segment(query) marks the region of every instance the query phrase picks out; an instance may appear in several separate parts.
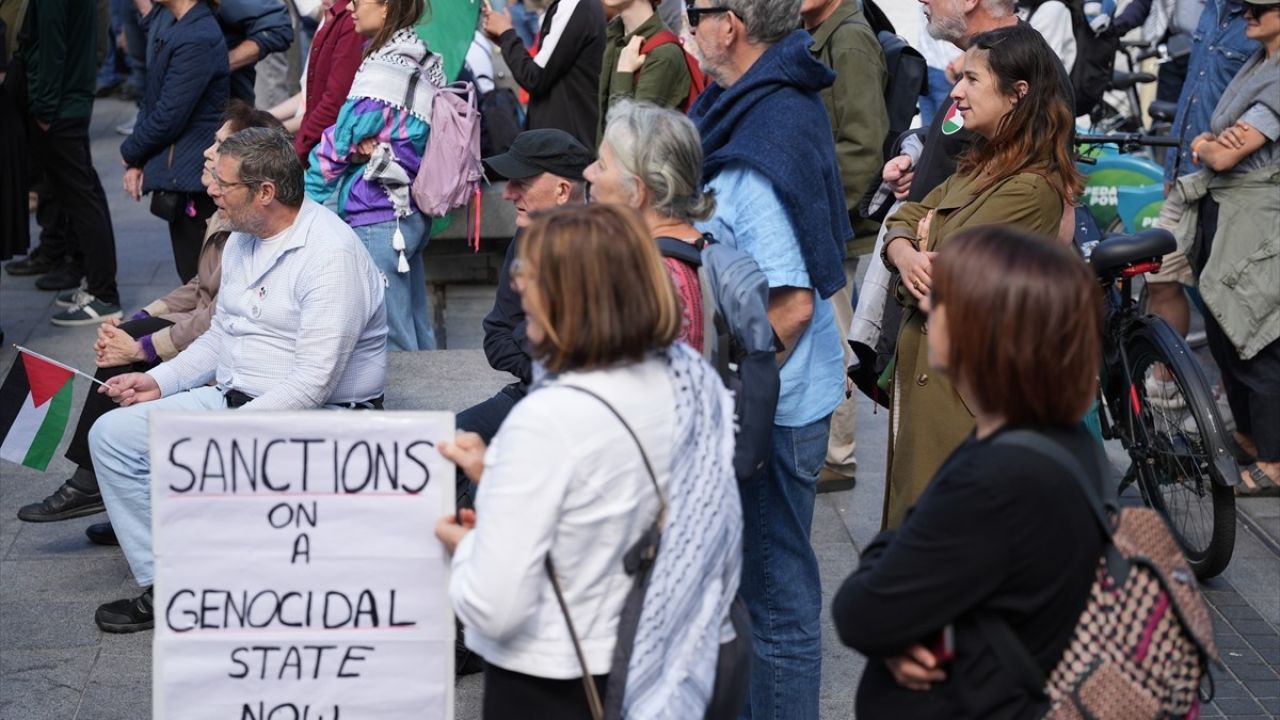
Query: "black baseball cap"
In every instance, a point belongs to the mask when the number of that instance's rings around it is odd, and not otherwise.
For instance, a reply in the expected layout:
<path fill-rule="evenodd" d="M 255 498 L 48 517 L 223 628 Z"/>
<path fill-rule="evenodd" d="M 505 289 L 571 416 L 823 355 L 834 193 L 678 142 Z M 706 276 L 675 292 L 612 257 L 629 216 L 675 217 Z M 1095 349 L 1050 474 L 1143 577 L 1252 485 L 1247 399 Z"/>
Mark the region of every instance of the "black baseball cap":
<path fill-rule="evenodd" d="M 584 180 L 583 172 L 594 160 L 594 154 L 569 133 L 558 129 L 536 129 L 522 132 L 515 138 L 507 152 L 484 159 L 485 165 L 494 173 L 508 179 L 521 179 L 535 176 L 545 172 L 573 180 Z"/>

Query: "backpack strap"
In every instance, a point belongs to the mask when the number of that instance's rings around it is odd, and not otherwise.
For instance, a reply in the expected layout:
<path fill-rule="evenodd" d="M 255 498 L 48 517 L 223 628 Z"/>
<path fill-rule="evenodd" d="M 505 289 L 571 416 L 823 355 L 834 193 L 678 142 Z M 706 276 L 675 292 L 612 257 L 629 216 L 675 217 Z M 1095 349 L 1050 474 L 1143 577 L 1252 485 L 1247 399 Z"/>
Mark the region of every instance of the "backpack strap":
<path fill-rule="evenodd" d="M 677 36 L 669 30 L 661 30 L 646 40 L 641 46 L 640 51 L 640 55 L 646 55 L 656 48 L 666 44 L 675 44 L 683 48 Z"/>
<path fill-rule="evenodd" d="M 693 244 L 671 237 L 664 236 L 656 239 L 661 256 L 677 259 L 695 268 L 701 268 L 702 264 L 701 253 L 701 238 L 699 244 Z"/>
<path fill-rule="evenodd" d="M 1067 470 L 1077 482 L 1100 528 L 1106 537 L 1105 550 L 1110 568 L 1113 558 L 1123 561 L 1111 541 L 1113 534 L 1111 514 L 1119 512 L 1115 501 L 1106 499 L 1100 486 L 1108 483 L 1095 483 L 1081 463 L 1057 443 L 1032 430 L 1016 429 L 1000 433 L 993 441 L 993 445 L 1017 446 L 1030 450 L 1051 460 Z M 990 609 L 974 613 L 976 624 L 1001 662 L 1012 670 L 1020 686 L 1034 698 L 1041 700 L 1045 698 L 1046 676 L 1031 653 L 1013 631 L 1008 622 Z M 1095 444 L 1095 468 L 1105 468 L 1105 458 L 1100 445 Z"/>

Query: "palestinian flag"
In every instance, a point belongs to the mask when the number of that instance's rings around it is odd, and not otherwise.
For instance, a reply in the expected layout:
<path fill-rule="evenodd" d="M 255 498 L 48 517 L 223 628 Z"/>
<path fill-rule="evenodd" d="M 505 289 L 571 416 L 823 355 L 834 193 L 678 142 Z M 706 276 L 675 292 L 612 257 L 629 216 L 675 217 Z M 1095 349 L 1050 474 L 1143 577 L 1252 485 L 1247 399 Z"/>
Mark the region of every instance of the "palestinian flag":
<path fill-rule="evenodd" d="M 42 471 L 46 469 L 62 438 L 69 419 L 72 403 L 72 379 L 75 371 L 41 357 L 21 350 L 0 390 L 0 457 Z"/>
<path fill-rule="evenodd" d="M 957 132 L 964 127 L 964 119 L 954 101 L 945 116 L 941 129 L 943 135 L 951 135 Z"/>

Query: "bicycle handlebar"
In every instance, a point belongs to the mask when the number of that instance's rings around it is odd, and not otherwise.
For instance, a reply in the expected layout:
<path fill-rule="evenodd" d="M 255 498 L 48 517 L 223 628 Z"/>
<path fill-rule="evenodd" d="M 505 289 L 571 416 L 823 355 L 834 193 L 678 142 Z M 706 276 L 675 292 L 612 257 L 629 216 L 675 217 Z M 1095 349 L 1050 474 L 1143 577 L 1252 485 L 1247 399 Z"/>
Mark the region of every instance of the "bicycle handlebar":
<path fill-rule="evenodd" d="M 1146 135 L 1138 133 L 1126 133 L 1122 134 L 1096 135 L 1080 134 L 1076 136 L 1075 142 L 1079 144 L 1114 144 L 1122 147 L 1178 147 L 1182 144 L 1180 138 L 1172 137 Z"/>

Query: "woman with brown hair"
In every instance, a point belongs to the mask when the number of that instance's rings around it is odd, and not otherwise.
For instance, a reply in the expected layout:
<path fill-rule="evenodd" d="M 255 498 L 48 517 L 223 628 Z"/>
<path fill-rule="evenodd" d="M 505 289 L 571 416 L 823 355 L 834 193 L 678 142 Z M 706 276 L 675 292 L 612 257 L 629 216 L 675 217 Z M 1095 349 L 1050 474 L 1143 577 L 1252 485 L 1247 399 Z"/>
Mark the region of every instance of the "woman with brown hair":
<path fill-rule="evenodd" d="M 721 637 L 731 635 L 729 613 L 740 580 L 742 511 L 733 470 L 732 402 L 714 370 L 678 338 L 682 317 L 674 288 L 648 232 L 631 211 L 618 206 L 596 205 L 552 211 L 538 217 L 522 236 L 511 275 L 526 314 L 528 339 L 536 362 L 534 387 L 507 417 L 488 449 L 476 434 L 465 433 L 439 449 L 479 485 L 474 510 L 441 519 L 435 532 L 453 554 L 450 594 L 469 648 L 487 660 L 484 718 L 590 718 L 587 684 L 628 717 L 704 717 L 715 680 Z M 662 601 L 643 603 L 627 667 L 613 667 L 623 605 L 633 585 L 623 559 L 655 523 L 662 538 L 645 594 Z"/>
<path fill-rule="evenodd" d="M 886 266 L 902 278 L 897 297 L 905 307 L 891 379 L 890 434 L 883 526 L 896 528 L 943 461 L 973 427 L 973 409 L 947 378 L 932 375 L 927 368 L 926 319 L 918 306 L 931 289 L 932 260 L 955 233 L 967 228 L 1002 222 L 1048 237 L 1055 236 L 1063 216 L 1064 200 L 1073 201 L 1084 183 L 1070 154 L 1068 139 L 1073 128 L 1072 102 L 1063 83 L 1056 58 L 1039 33 L 1022 24 L 976 35 L 966 55 L 963 76 L 951 93 L 957 104 L 947 123 L 973 131 L 981 138 L 959 162 L 956 173 L 919 202 L 905 204 L 890 218 L 881 256 Z M 1000 275 L 982 271 L 968 280 L 980 284 L 1005 282 Z"/>
<path fill-rule="evenodd" d="M 1001 663 L 977 623 L 984 614 L 1006 621 L 1046 675 L 1061 658 L 1085 604 L 1105 539 L 1080 483 L 1088 480 L 1101 493 L 1105 462 L 1081 419 L 1095 395 L 1100 357 L 1101 310 L 1096 281 L 1086 264 L 1068 248 L 1002 225 L 966 231 L 954 236 L 932 264 L 932 289 L 917 311 L 928 315 L 927 355 L 933 371 L 945 375 L 973 410 L 977 425 L 943 463 L 901 528 L 880 533 L 864 551 L 857 571 L 847 579 L 833 600 L 832 613 L 842 642 L 869 657 L 856 697 L 858 718 L 964 719 L 1041 717 L 1047 706 L 1022 689 L 1017 668 Z M 1052 445 L 1079 461 L 1077 472 L 1051 457 Z M 988 275 L 1000 282 L 974 282 Z"/>

